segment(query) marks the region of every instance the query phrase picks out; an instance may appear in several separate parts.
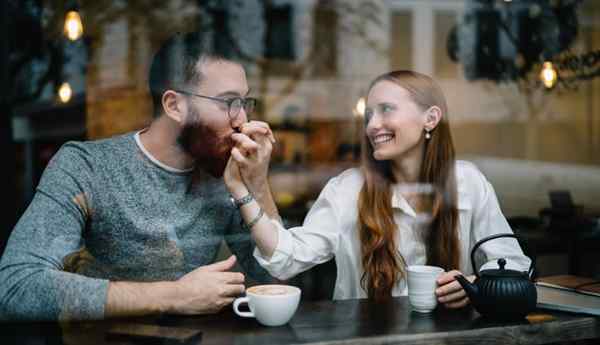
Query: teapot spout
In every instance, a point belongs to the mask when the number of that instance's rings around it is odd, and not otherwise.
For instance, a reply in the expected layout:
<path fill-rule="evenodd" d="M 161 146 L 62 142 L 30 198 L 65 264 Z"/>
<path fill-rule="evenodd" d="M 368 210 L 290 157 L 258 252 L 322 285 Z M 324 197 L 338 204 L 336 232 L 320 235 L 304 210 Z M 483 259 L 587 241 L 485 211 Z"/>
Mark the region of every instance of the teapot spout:
<path fill-rule="evenodd" d="M 471 301 L 475 301 L 478 300 L 479 295 L 479 291 L 478 286 L 470 282 L 462 275 L 456 275 L 455 278 L 465 291 Z"/>

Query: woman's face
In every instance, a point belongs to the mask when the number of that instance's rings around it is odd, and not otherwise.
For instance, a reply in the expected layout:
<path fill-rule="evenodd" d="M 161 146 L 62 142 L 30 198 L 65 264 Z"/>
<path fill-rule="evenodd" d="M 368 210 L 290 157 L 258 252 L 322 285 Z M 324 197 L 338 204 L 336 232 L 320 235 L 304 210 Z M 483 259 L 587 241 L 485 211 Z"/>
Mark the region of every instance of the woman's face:
<path fill-rule="evenodd" d="M 420 153 L 423 146 L 424 129 L 426 121 L 426 117 L 423 110 L 412 100 L 409 93 L 403 88 L 392 82 L 384 80 L 375 84 L 369 91 L 365 113 L 366 129 L 366 134 L 373 149 L 374 160 L 401 160 L 407 157 Z"/>

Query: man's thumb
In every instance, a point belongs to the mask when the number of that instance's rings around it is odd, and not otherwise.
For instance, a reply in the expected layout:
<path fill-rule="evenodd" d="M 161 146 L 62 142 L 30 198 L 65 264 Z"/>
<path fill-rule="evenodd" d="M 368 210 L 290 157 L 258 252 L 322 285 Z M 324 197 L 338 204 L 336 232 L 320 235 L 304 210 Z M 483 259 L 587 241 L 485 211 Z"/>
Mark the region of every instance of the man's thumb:
<path fill-rule="evenodd" d="M 236 262 L 236 257 L 235 255 L 231 255 L 228 259 L 222 261 L 216 262 L 210 265 L 205 266 L 205 269 L 209 271 L 227 271 L 232 269 Z"/>

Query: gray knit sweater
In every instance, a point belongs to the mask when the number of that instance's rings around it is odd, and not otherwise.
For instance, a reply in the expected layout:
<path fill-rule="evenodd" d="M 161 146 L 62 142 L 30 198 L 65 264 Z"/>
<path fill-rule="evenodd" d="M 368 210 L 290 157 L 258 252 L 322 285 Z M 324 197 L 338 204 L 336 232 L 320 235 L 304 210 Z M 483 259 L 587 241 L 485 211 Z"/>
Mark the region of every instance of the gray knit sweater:
<path fill-rule="evenodd" d="M 0 320 L 102 319 L 109 281 L 149 281 L 174 280 L 200 266 L 210 264 L 215 260 L 220 244 L 224 239 L 251 278 L 261 281 L 269 280 L 269 276 L 257 263 L 252 256 L 254 246 L 248 233 L 240 226 L 241 220 L 239 213 L 229 202 L 229 195 L 222 180 L 204 176 L 201 183 L 192 183 L 192 173 L 169 171 L 157 165 L 143 152 L 131 134 L 98 141 L 66 143 L 50 162 L 43 175 L 33 200 L 13 231 L 0 264 Z M 91 255 L 76 274 L 64 271 L 64 258 L 82 247 Z"/>

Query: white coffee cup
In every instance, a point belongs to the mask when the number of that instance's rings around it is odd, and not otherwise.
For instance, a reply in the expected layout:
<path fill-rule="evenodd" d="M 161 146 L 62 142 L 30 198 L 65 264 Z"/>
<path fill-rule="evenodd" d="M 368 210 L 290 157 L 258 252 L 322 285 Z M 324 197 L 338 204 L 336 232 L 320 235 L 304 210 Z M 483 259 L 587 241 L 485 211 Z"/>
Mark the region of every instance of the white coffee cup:
<path fill-rule="evenodd" d="M 297 287 L 286 285 L 262 285 L 251 287 L 246 290 L 246 297 L 237 298 L 233 304 L 233 308 L 236 314 L 242 317 L 254 317 L 262 324 L 268 326 L 279 326 L 287 323 L 293 316 L 299 304 L 301 294 L 301 290 Z M 239 311 L 239 305 L 243 303 L 247 303 L 251 312 L 243 312 Z"/>
<path fill-rule="evenodd" d="M 412 265 L 407 267 L 408 294 L 409 302 L 413 310 L 422 313 L 428 313 L 434 310 L 437 305 L 437 297 L 435 293 L 437 286 L 437 279 L 444 271 L 444 269 L 436 266 L 418 265 Z"/>

